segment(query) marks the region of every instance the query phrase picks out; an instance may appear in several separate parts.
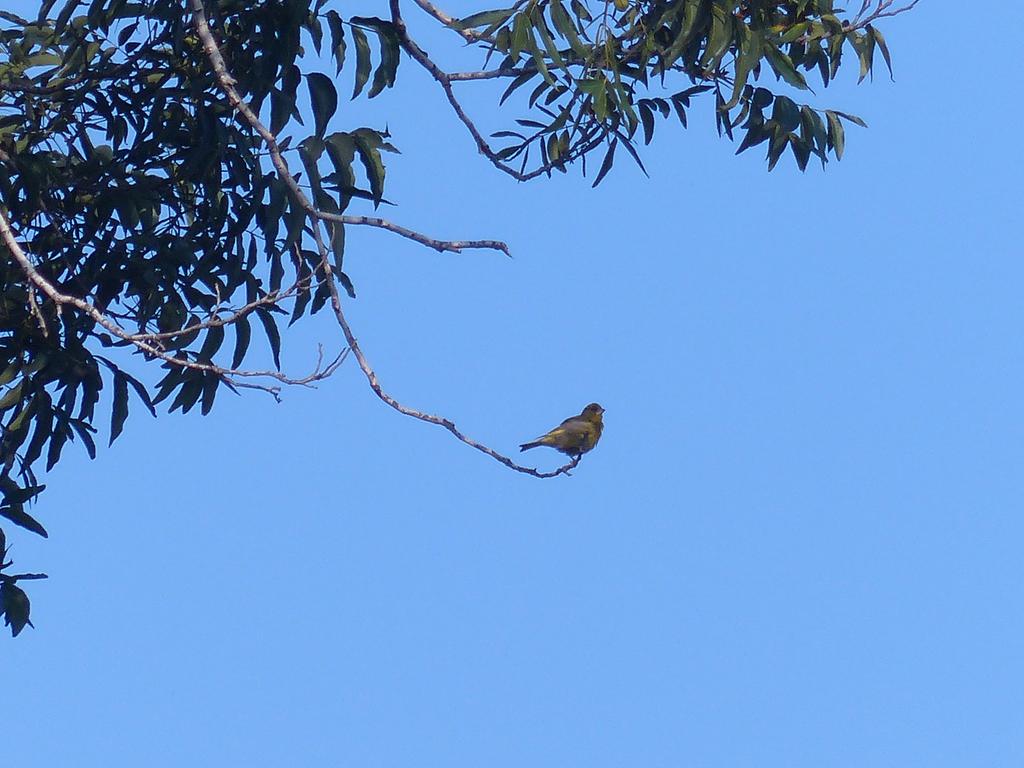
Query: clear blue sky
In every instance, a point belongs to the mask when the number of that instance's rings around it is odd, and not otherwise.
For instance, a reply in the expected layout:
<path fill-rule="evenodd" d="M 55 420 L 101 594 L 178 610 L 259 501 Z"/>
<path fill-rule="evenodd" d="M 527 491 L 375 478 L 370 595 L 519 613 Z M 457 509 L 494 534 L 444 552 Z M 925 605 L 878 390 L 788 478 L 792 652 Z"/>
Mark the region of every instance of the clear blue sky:
<path fill-rule="evenodd" d="M 1021 104 L 1006 91 L 1021 63 L 1012 45 L 987 45 L 965 66 L 964 28 L 950 29 L 948 3 L 928 2 L 885 25 L 898 78 L 855 87 L 849 75 L 819 98 L 868 119 L 870 130 L 850 129 L 845 161 L 799 174 L 788 157 L 769 175 L 758 151 L 733 158 L 735 146 L 716 138 L 710 108 L 696 109 L 688 132 L 660 125 L 645 178 L 625 158 L 597 191 L 576 174 L 519 186 L 480 159 L 432 84 L 406 60 L 393 93 L 343 106 L 341 127 L 386 120 L 404 154 L 391 160 L 388 183 L 394 218 L 438 236 L 507 238 L 516 258 L 480 252 L 440 255 L 381 233 L 351 233 L 346 263 L 360 294 L 349 315 L 386 388 L 414 407 L 446 414 L 475 437 L 507 452 L 595 399 L 607 407 L 605 438 L 572 477 L 543 482 L 511 472 L 435 428 L 401 417 L 375 400 L 352 362 L 316 391 L 289 391 L 281 406 L 262 396 L 224 397 L 213 415 L 146 417 L 137 405 L 125 435 L 94 462 L 70 449 L 35 511 L 52 532 L 49 541 L 11 533 L 18 569 L 49 571 L 50 581 L 31 585 L 35 630 L 3 643 L 4 764 L 21 768 L 210 766 L 779 768 L 1009 766 L 1024 762 L 1024 578 L 1021 564 L 1024 420 L 1024 263 L 1020 241 Z M 321 338 L 340 349 L 341 337 L 325 316 L 288 334 L 287 368 L 305 371 Z M 452 39 L 432 34 L 409 9 L 426 49 L 452 69 L 475 60 Z M 498 129 L 487 85 L 470 102 L 488 128 Z M 554 468 L 558 455 L 535 451 L 529 458 Z M 31 13 L 37 4 L 14 0 L 13 10 Z"/>

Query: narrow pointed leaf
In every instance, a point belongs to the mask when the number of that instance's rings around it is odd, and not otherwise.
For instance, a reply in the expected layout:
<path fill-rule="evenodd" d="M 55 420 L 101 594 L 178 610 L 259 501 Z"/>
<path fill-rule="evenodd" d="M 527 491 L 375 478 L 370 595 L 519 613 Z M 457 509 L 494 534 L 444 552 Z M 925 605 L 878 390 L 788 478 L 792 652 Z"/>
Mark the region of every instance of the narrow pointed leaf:
<path fill-rule="evenodd" d="M 307 84 L 310 96 L 315 125 L 315 135 L 322 139 L 325 134 L 328 123 L 335 113 L 338 106 L 338 96 L 334 85 L 330 78 L 321 73 L 315 72 L 307 75 Z"/>
<path fill-rule="evenodd" d="M 600 168 L 596 178 L 591 187 L 596 187 L 610 170 L 613 164 L 615 151 L 618 143 L 618 140 L 613 140 L 610 145 L 604 157 Z"/>
<path fill-rule="evenodd" d="M 116 438 L 121 434 L 129 412 L 128 399 L 128 381 L 123 375 L 114 374 L 114 390 L 109 445 L 113 443 Z"/>
<path fill-rule="evenodd" d="M 13 504 L 0 506 L 0 515 L 17 525 L 35 533 L 45 538 L 48 538 L 48 534 L 44 527 L 30 515 L 25 512 L 22 503 Z"/>
<path fill-rule="evenodd" d="M 369 79 L 371 68 L 370 49 L 367 37 L 365 33 L 361 28 L 353 26 L 351 31 L 356 50 L 357 59 L 354 90 L 353 89 L 352 99 L 356 99 Z"/>

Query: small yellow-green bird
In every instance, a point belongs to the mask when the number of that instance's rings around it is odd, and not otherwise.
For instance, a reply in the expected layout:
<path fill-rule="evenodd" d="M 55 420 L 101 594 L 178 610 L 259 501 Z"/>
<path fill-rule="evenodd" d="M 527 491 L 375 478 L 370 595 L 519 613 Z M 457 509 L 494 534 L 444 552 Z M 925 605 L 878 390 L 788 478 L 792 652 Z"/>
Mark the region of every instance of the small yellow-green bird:
<path fill-rule="evenodd" d="M 519 450 L 523 451 L 540 446 L 547 446 L 574 457 L 578 457 L 594 448 L 601 436 L 603 425 L 602 416 L 605 408 L 596 403 L 591 403 L 578 415 L 568 418 L 557 427 L 533 441 L 521 445 Z"/>

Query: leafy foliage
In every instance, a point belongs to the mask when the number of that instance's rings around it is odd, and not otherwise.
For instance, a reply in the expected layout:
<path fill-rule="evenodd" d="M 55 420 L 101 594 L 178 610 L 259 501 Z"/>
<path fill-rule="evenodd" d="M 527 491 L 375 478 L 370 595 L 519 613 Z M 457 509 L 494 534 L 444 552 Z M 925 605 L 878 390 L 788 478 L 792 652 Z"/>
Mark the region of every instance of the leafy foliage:
<path fill-rule="evenodd" d="M 261 118 L 297 175 L 288 179 L 263 149 L 267 139 L 228 102 L 193 22 L 191 0 L 45 0 L 35 21 L 0 10 L 0 210 L 31 257 L 30 269 L 0 242 L 0 518 L 44 537 L 47 531 L 26 509 L 43 489 L 36 471 L 53 468 L 73 441 L 95 458 L 99 424 L 107 423 L 110 444 L 122 434 L 131 409 L 210 412 L 222 388 L 236 389 L 252 356 L 254 328 L 280 371 L 281 326 L 318 312 L 330 301 L 333 288 L 314 242 L 308 211 L 293 192 L 300 182 L 328 229 L 333 279 L 353 298 L 356 290 L 344 267 L 346 214 L 353 205 L 385 204 L 385 154 L 396 152 L 385 129 L 338 125 L 340 93 L 375 98 L 394 86 L 403 52 L 429 69 L 472 134 L 476 130 L 451 91 L 455 76 L 441 72 L 411 40 L 392 0 L 392 19 L 342 14 L 325 0 L 206 0 L 202 5 L 240 98 Z M 693 101 L 712 94 L 718 133 L 739 140 L 738 153 L 766 143 L 769 170 L 788 149 L 799 167 L 844 155 L 846 123 L 864 124 L 844 111 L 817 108 L 794 97 L 836 78 L 844 54 L 855 54 L 861 80 L 872 74 L 877 51 L 892 70 L 886 41 L 872 24 L 847 19 L 831 0 L 613 0 L 519 0 L 509 8 L 478 13 L 458 21 L 435 16 L 484 49 L 486 71 L 462 78 L 506 81 L 499 102 L 523 95 L 530 115 L 493 135 L 510 143 L 495 151 L 474 133 L 481 150 L 499 167 L 518 162 L 522 178 L 562 170 L 600 150 L 594 185 L 608 177 L 620 146 L 642 167 L 639 143 L 650 144 L 661 121 L 675 119 L 685 128 Z M 30 603 L 17 582 L 40 575 L 6 575 L 6 541 L 0 529 L 0 611 L 16 636 L 29 622 Z M 148 384 L 129 371 L 146 362 L 162 368 L 160 381 Z M 29 278 L 31 269 L 57 292 L 79 303 L 59 302 Z"/>
<path fill-rule="evenodd" d="M 175 359 L 200 364 L 216 360 L 235 370 L 248 358 L 254 319 L 279 365 L 281 298 L 294 299 L 290 322 L 324 307 L 328 295 L 316 254 L 303 248 L 304 219 L 289 201 L 284 184 L 261 155 L 253 129 L 239 122 L 215 85 L 209 64 L 190 26 L 185 3 L 158 1 L 132 4 L 111 0 L 84 5 L 69 1 L 51 22 L 8 19 L 0 34 L 0 202 L 33 256 L 37 271 L 61 290 L 90 302 L 122 326 L 157 338 L 157 348 Z M 209 412 L 220 388 L 232 382 L 218 373 L 163 361 L 164 377 L 151 389 L 123 367 L 128 350 L 152 360 L 84 313 L 61 307 L 32 289 L 4 246 L 0 244 L 0 468 L 1 516 L 43 536 L 46 531 L 24 508 L 43 489 L 36 479 L 36 465 L 55 466 L 68 442 L 78 441 L 94 457 L 101 395 L 108 392 L 110 442 L 121 434 L 133 399 L 154 416 L 157 403 L 170 401 L 170 410 Z M 224 1 L 207 7 L 243 95 L 257 110 L 267 103 L 275 131 L 293 136 L 302 130 L 297 85 L 305 79 L 311 96 L 315 131 L 298 145 L 317 206 L 340 214 L 355 197 L 379 204 L 383 199 L 386 133 L 364 127 L 324 134 L 339 105 L 333 77 L 299 68 L 306 46 L 319 48 L 328 29 L 338 69 L 345 63 L 344 26 L 357 37 L 356 95 L 372 70 L 366 32 L 381 42 L 370 97 L 393 85 L 398 61 L 397 39 L 387 22 L 377 19 L 342 20 L 336 12 L 320 18 L 308 2 L 253 3 Z M 348 291 L 352 283 L 343 272 L 344 227 L 337 223 L 332 241 L 338 278 Z M 7 617 L 17 616 L 21 590 L 4 582 Z M 330 164 L 329 174 L 317 171 L 321 159 Z"/>
<path fill-rule="evenodd" d="M 531 86 L 527 103 L 538 117 L 516 120 L 522 130 L 497 132 L 494 137 L 515 140 L 498 153 L 503 160 L 519 160 L 525 172 L 532 152 L 540 157 L 541 167 L 564 171 L 569 163 L 600 146 L 607 147 L 595 185 L 610 169 L 616 147 L 621 144 L 642 168 L 636 140 L 651 143 L 658 120 L 675 117 L 685 129 L 692 98 L 704 93 L 714 93 L 717 131 L 731 139 L 742 131 L 738 153 L 767 142 L 768 169 L 773 168 L 788 148 L 802 171 L 813 154 L 824 166 L 830 154 L 841 159 L 845 143 L 844 121 L 864 126 L 862 119 L 837 110 L 819 109 L 777 92 L 779 85 L 798 92 L 812 92 L 807 78 L 814 74 L 824 87 L 837 75 L 844 50 L 852 49 L 858 57 L 861 81 L 872 72 L 877 49 L 891 70 L 890 54 L 881 33 L 869 23 L 862 29 L 840 18 L 843 13 L 831 0 L 801 0 L 783 3 L 730 0 L 645 0 L 602 5 L 596 10 L 582 0 L 520 0 L 510 8 L 476 14 L 459 21 L 458 28 L 471 31 L 489 53 L 501 55 L 500 67 L 517 73 L 501 97 L 502 103 L 524 86 Z M 681 78 L 689 84 L 678 91 L 671 86 Z"/>
<path fill-rule="evenodd" d="M 27 574 L 11 575 L 3 572 L 10 567 L 11 562 L 7 560 L 7 553 L 6 536 L 0 528 L 0 614 L 4 619 L 4 625 L 11 628 L 12 635 L 16 637 L 26 625 L 32 626 L 30 619 L 30 601 L 24 590 L 17 586 L 17 582 L 23 579 L 46 578 L 38 574 Z"/>

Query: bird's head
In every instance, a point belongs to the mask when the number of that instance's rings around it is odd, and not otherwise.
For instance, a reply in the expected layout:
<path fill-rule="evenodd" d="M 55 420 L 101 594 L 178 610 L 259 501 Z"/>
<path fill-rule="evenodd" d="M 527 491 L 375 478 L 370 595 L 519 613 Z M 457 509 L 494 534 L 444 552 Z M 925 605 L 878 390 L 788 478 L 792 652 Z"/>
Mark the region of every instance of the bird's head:
<path fill-rule="evenodd" d="M 582 416 L 595 420 L 600 421 L 605 409 L 597 403 L 592 403 L 583 408 Z"/>

